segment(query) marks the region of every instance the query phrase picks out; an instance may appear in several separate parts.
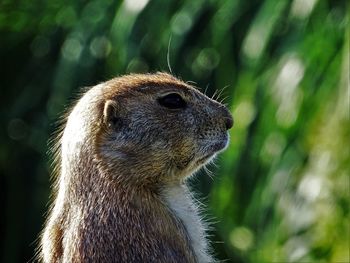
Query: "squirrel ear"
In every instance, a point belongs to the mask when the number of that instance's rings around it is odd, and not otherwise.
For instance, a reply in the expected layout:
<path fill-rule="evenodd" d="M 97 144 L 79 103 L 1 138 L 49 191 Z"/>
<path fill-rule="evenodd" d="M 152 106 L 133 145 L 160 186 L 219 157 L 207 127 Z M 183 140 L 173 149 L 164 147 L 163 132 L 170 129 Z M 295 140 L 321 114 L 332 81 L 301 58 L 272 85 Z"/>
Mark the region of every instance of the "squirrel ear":
<path fill-rule="evenodd" d="M 119 120 L 117 113 L 118 113 L 118 103 L 112 100 L 107 100 L 104 105 L 103 118 L 104 123 L 109 127 L 115 127 Z"/>

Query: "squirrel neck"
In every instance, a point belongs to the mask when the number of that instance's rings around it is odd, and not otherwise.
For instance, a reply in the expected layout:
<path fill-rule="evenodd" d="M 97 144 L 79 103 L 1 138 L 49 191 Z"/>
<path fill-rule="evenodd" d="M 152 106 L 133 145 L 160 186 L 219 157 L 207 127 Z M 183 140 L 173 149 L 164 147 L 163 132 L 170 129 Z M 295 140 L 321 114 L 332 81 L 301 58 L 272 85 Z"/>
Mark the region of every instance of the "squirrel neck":
<path fill-rule="evenodd" d="M 61 184 L 58 195 L 64 197 L 64 201 L 58 197 L 55 202 L 64 202 L 65 212 L 62 221 L 67 233 L 77 233 L 74 237 L 65 236 L 66 240 L 75 240 L 74 249 L 69 253 L 65 253 L 66 257 L 81 259 L 92 258 L 102 262 L 118 258 L 123 262 L 130 259 L 133 254 L 140 256 L 139 249 L 146 246 L 146 252 L 164 259 L 167 263 L 174 256 L 165 254 L 172 250 L 180 258 L 186 259 L 185 262 L 196 262 L 195 252 L 191 244 L 191 238 L 181 218 L 176 215 L 158 187 L 146 185 L 126 185 L 111 178 L 100 169 L 92 157 L 86 158 L 89 149 L 81 146 L 80 151 L 75 151 L 76 162 L 66 166 L 62 165 L 63 170 L 60 178 Z M 135 251 L 128 251 L 118 248 L 118 246 L 130 247 L 130 241 Z M 135 258 L 135 262 L 140 262 L 148 256 L 144 254 L 142 258 Z M 179 183 L 177 187 L 186 187 Z M 128 176 L 123 169 L 123 176 Z M 82 159 L 80 154 L 86 155 Z M 71 227 L 75 231 L 68 231 Z M 55 207 L 62 204 L 56 203 Z M 121 172 L 117 168 L 116 173 Z M 66 244 L 72 245 L 70 241 Z M 63 239 L 63 248 L 65 244 Z M 138 253 L 134 253 L 137 249 Z M 107 254 L 109 258 L 105 258 Z"/>

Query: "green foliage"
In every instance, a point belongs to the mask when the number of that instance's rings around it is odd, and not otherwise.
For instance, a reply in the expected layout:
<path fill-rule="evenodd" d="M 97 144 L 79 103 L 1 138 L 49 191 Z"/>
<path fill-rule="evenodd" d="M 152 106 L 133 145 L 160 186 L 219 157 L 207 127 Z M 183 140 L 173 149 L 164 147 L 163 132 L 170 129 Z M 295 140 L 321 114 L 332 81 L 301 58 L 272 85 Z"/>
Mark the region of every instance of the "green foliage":
<path fill-rule="evenodd" d="M 231 143 L 227 151 L 220 156 L 213 181 L 202 173 L 193 186 L 204 194 L 208 194 L 208 211 L 217 221 L 211 234 L 216 255 L 220 259 L 229 259 L 233 262 L 349 262 L 349 173 L 350 169 L 349 80 L 349 7 L 345 0 L 266 0 L 262 1 L 226 0 L 185 0 L 181 1 L 141 0 L 114 1 L 110 0 L 75 1 L 16 1 L 3 0 L 0 4 L 0 58 L 2 69 L 0 114 L 2 122 L 0 158 L 2 218 L 0 222 L 1 242 L 1 259 L 5 262 L 22 262 L 31 258 L 36 245 L 35 241 L 43 223 L 49 192 L 49 161 L 47 155 L 47 142 L 55 127 L 54 123 L 81 87 L 94 85 L 115 76 L 131 72 L 168 71 L 167 56 L 173 73 L 185 80 L 194 81 L 210 95 L 226 87 L 223 93 L 235 119 L 235 125 L 231 132 Z"/>

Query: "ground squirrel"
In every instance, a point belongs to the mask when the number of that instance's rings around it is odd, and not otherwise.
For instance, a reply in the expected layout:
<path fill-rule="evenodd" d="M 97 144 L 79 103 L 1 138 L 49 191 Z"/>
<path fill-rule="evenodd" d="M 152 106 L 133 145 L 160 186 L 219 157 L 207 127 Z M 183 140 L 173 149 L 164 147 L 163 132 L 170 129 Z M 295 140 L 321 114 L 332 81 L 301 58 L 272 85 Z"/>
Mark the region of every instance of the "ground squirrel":
<path fill-rule="evenodd" d="M 228 142 L 228 130 L 234 125 L 231 115 L 225 106 L 209 98 L 190 85 L 166 73 L 155 74 L 134 74 L 116 78 L 93 87 L 85 93 L 73 108 L 69 115 L 59 142 L 59 173 L 55 187 L 55 199 L 44 229 L 41 242 L 41 257 L 44 262 L 214 262 L 208 251 L 204 227 L 193 200 L 186 185 L 186 179 L 202 166 L 211 160 L 214 155 L 225 148 Z"/>

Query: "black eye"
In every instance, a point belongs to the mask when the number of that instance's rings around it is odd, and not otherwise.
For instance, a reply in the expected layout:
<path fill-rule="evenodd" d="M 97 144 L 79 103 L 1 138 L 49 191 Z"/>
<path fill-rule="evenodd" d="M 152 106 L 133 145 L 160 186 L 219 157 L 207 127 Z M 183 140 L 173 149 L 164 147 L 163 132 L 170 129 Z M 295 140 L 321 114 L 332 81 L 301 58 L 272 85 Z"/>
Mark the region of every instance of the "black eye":
<path fill-rule="evenodd" d="M 159 104 L 167 108 L 172 109 L 178 109 L 186 107 L 186 103 L 180 95 L 176 93 L 171 93 L 159 99 L 158 100 Z"/>

